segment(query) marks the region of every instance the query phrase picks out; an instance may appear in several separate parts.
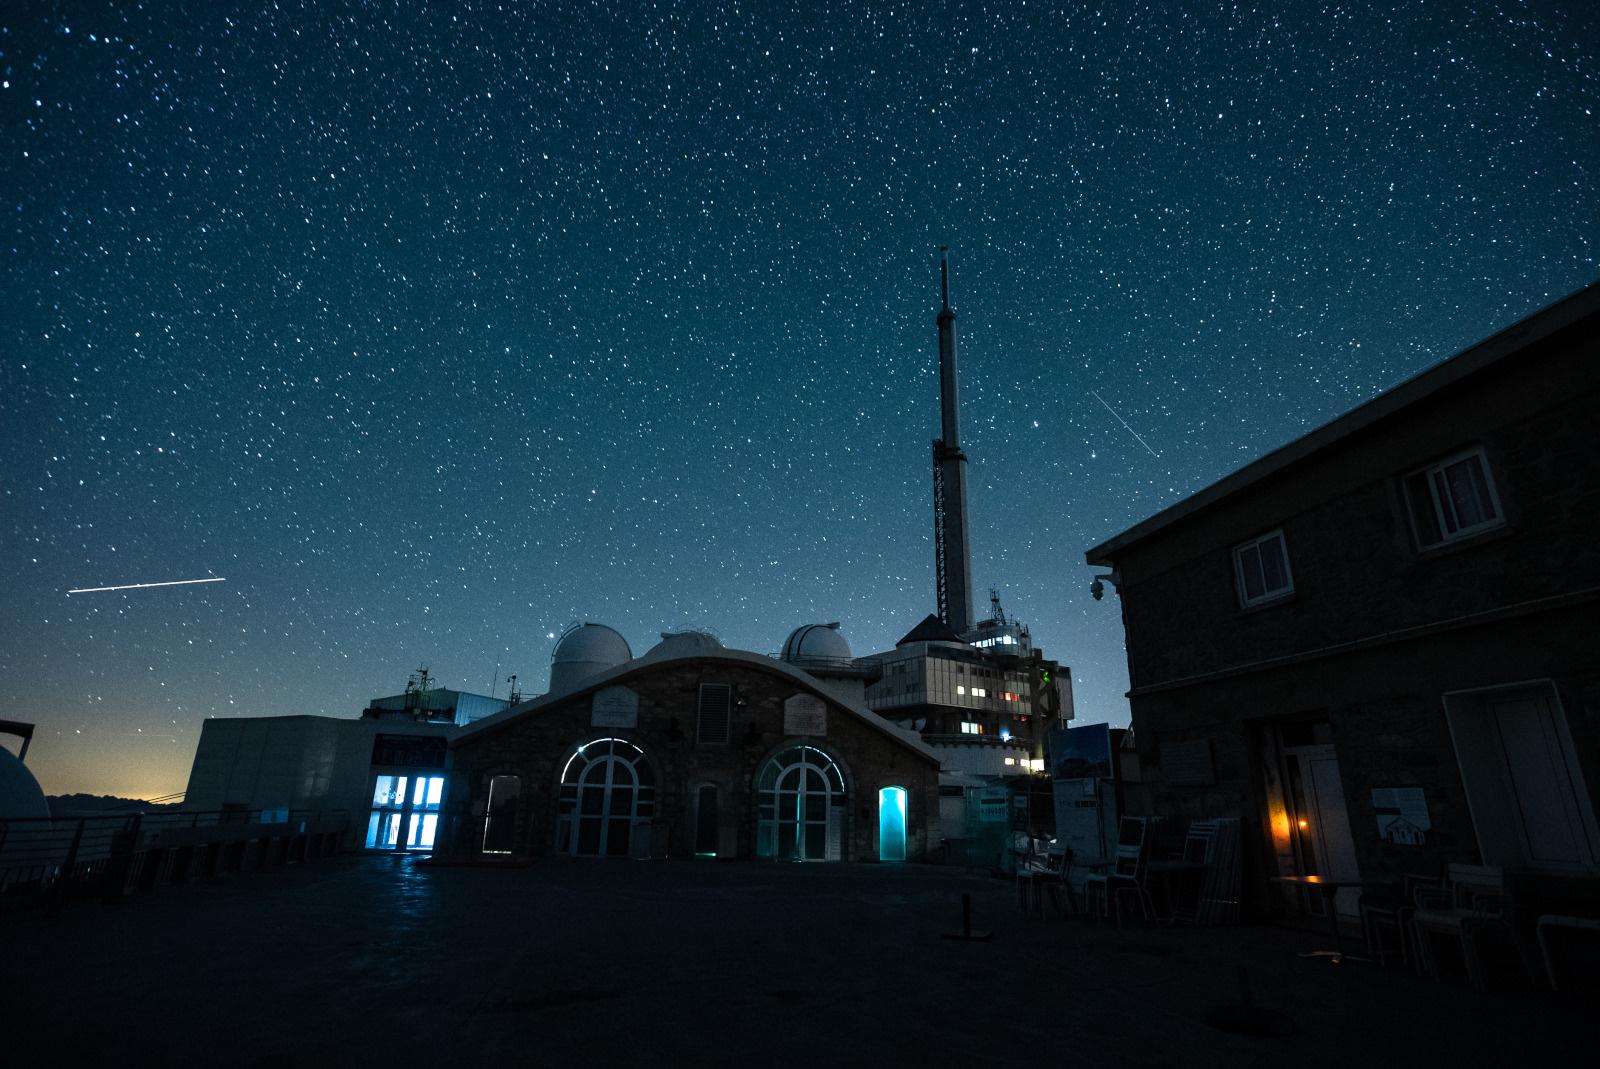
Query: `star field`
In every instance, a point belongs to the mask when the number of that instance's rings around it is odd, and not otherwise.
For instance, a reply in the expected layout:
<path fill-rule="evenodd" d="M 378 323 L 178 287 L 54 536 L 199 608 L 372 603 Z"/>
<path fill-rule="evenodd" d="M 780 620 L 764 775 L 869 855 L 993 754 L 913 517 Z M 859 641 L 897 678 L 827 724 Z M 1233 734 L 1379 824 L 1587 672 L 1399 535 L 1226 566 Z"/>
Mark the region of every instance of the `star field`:
<path fill-rule="evenodd" d="M 928 441 L 937 435 L 936 246 L 952 245 L 978 604 L 993 586 L 1049 654 L 1073 666 L 1081 720 L 1127 722 L 1122 633 L 1115 600 L 1092 602 L 1081 551 L 1596 277 L 1600 17 L 1589 3 L 1202 4 L 581 3 L 279 3 L 253 8 L 209 3 L 11 4 L 0 18 L 0 551 L 0 661 L 14 718 L 39 723 L 29 762 L 48 791 L 178 792 L 205 716 L 354 713 L 425 663 L 444 685 L 485 692 L 516 671 L 529 693 L 542 689 L 554 632 L 580 618 L 617 626 L 641 654 L 663 628 L 701 625 L 736 647 L 774 652 L 794 625 L 838 619 L 857 654 L 885 648 L 934 607 Z M 207 577 L 226 583 L 66 597 L 67 588 Z"/>

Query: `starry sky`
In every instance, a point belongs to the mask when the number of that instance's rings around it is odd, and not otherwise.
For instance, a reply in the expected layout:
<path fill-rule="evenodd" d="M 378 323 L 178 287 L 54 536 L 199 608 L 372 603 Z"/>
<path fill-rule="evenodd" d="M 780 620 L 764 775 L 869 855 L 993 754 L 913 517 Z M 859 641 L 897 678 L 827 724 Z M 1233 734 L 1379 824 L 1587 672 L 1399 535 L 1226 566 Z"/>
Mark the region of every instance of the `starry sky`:
<path fill-rule="evenodd" d="M 978 604 L 993 586 L 1046 652 L 1074 667 L 1080 720 L 1127 723 L 1126 673 L 1116 601 L 1092 602 L 1083 550 L 1464 347 L 1598 278 L 1600 17 L 1593 3 L 936 3 L 798 2 L 30 3 L 0 11 L 0 569 L 0 653 L 9 717 L 38 723 L 29 763 L 47 790 L 157 796 L 182 789 L 204 717 L 355 713 L 425 663 L 443 685 L 504 695 L 509 674 L 542 691 L 555 634 L 578 619 L 615 625 L 641 654 L 664 628 L 706 627 L 731 646 L 773 653 L 797 624 L 838 619 L 857 654 L 885 648 L 934 608 L 929 441 L 937 435 L 936 247 L 951 245 Z M 223 583 L 67 596 L 68 588 L 210 577 Z"/>

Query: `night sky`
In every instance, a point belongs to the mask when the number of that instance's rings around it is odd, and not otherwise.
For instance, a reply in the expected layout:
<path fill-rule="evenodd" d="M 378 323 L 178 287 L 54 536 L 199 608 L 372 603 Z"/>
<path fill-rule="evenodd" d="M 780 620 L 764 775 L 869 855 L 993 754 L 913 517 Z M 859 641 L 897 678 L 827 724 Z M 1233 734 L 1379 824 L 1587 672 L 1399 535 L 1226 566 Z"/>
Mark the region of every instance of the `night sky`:
<path fill-rule="evenodd" d="M 641 654 L 664 628 L 705 627 L 738 648 L 775 652 L 794 625 L 838 619 L 858 655 L 887 647 L 934 607 L 929 442 L 937 434 L 936 247 L 952 245 L 977 601 L 993 586 L 1049 654 L 1073 666 L 1081 720 L 1128 720 L 1118 604 L 1090 600 L 1084 549 L 1597 277 L 1600 19 L 1595 4 L 1023 4 L 280 3 L 6 4 L 0 19 L 0 550 L 0 657 L 9 717 L 39 724 L 29 761 L 45 788 L 152 796 L 182 789 L 204 717 L 301 713 L 350 716 L 426 663 L 442 684 L 486 693 L 516 671 L 530 694 L 543 689 L 555 633 L 584 618 L 617 626 Z M 67 588 L 208 577 L 225 583 L 68 596 Z"/>

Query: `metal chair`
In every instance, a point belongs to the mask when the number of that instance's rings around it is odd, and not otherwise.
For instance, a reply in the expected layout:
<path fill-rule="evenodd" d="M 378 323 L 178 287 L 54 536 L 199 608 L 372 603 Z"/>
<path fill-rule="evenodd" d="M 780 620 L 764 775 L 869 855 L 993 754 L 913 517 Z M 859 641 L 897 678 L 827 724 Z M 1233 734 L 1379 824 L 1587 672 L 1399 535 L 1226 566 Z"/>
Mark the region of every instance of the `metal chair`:
<path fill-rule="evenodd" d="M 1147 922 L 1154 918 L 1154 910 L 1146 886 L 1147 865 L 1149 852 L 1148 822 L 1144 818 L 1124 817 L 1120 823 L 1117 849 L 1108 872 L 1091 874 L 1086 881 L 1085 890 L 1086 904 L 1098 904 L 1100 916 L 1112 918 L 1120 928 L 1126 909 L 1124 903 L 1130 899 L 1137 905 L 1142 916 Z"/>
<path fill-rule="evenodd" d="M 1033 912 L 1042 919 L 1044 915 L 1044 900 L 1047 895 L 1058 915 L 1065 915 L 1058 893 L 1065 887 L 1068 906 L 1075 915 L 1079 910 L 1069 885 L 1073 854 L 1070 848 L 1051 842 L 1047 847 L 1042 859 L 1018 870 L 1019 903 L 1025 912 Z"/>
<path fill-rule="evenodd" d="M 1415 909 L 1412 919 L 1417 941 L 1419 959 L 1427 973 L 1437 980 L 1440 975 L 1433 944 L 1435 938 L 1445 936 L 1459 944 L 1467 977 L 1477 990 L 1486 990 L 1478 943 L 1480 935 L 1487 930 L 1499 930 L 1511 937 L 1508 915 L 1509 907 L 1504 868 L 1497 867 L 1450 864 L 1447 870 L 1446 886 L 1436 888 L 1420 887 L 1415 892 Z"/>

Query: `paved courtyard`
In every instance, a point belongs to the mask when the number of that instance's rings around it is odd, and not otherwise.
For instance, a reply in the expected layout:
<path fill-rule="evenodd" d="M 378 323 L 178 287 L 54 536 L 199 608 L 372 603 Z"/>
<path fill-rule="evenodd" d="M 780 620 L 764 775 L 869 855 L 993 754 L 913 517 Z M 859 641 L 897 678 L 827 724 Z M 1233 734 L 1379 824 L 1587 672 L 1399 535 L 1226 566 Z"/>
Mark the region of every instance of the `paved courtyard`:
<path fill-rule="evenodd" d="M 1009 882 L 928 866 L 781 866 L 706 862 L 550 861 L 518 869 L 428 868 L 409 858 L 360 856 L 164 889 L 114 905 L 74 901 L 55 919 L 36 911 L 0 915 L 0 1049 L 7 1064 L 214 1064 L 845 1065 L 1503 1065 L 1592 1056 L 1593 1008 L 1524 990 L 1483 994 L 1369 966 L 1296 957 L 1323 940 L 1277 928 L 1115 930 L 1079 921 L 1024 917 Z M 1206 1009 L 1236 1000 L 1236 967 L 1247 967 L 1257 1004 L 1288 1012 L 1298 1029 L 1288 1038 L 1248 1038 L 1208 1028 Z M 961 893 L 973 895 L 976 927 L 994 932 L 989 942 L 947 941 L 940 934 L 959 929 Z"/>

